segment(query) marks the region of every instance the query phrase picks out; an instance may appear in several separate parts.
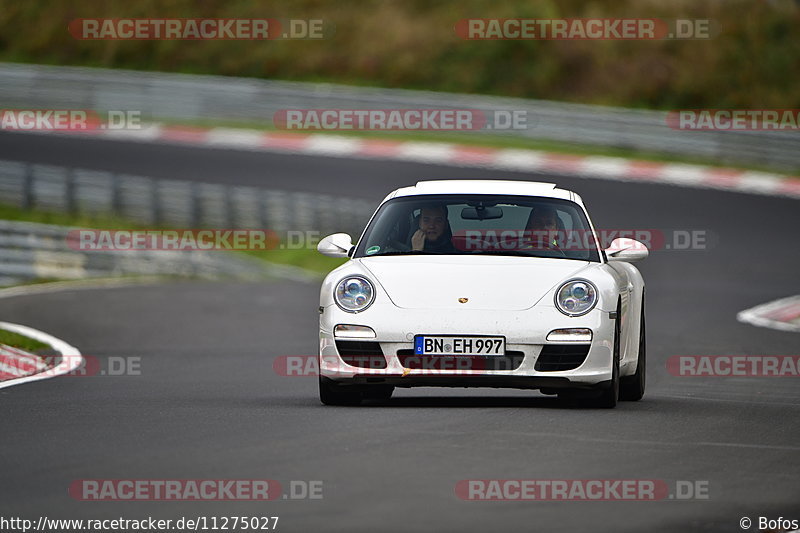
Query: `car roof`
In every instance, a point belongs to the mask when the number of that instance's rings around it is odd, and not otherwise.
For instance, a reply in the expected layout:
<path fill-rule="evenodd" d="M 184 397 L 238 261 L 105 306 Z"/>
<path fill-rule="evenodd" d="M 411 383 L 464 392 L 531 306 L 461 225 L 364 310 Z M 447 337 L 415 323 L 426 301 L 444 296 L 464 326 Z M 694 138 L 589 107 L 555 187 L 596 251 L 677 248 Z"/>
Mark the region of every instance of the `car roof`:
<path fill-rule="evenodd" d="M 433 180 L 417 182 L 414 186 L 399 188 L 388 195 L 384 201 L 397 197 L 440 194 L 487 194 L 510 195 L 544 197 L 564 199 L 583 205 L 579 196 L 571 191 L 559 188 L 553 183 L 526 181 L 502 180 Z"/>

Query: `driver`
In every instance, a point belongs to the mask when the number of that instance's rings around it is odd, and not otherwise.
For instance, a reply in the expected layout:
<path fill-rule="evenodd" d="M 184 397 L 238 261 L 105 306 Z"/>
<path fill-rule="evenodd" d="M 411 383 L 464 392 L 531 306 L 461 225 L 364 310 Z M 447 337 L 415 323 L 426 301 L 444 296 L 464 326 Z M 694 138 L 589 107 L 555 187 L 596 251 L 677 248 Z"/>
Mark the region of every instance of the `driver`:
<path fill-rule="evenodd" d="M 558 216 L 555 209 L 549 206 L 540 206 L 534 208 L 529 217 L 526 227 L 526 236 L 530 235 L 530 246 L 538 248 L 560 248 L 558 241 Z"/>
<path fill-rule="evenodd" d="M 446 204 L 436 204 L 422 207 L 419 218 L 419 227 L 411 237 L 412 250 L 439 253 L 455 253 L 456 249 L 452 242 L 452 233 L 448 219 L 448 210 Z"/>

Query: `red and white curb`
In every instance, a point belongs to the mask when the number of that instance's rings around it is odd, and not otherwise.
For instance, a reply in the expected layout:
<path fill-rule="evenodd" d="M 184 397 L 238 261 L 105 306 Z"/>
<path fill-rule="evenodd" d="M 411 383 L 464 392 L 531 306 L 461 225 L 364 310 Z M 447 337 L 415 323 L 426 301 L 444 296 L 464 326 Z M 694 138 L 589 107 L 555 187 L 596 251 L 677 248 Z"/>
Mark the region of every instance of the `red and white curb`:
<path fill-rule="evenodd" d="M 41 372 L 47 369 L 48 365 L 41 357 L 7 345 L 0 344 L 0 381 L 22 377 Z"/>
<path fill-rule="evenodd" d="M 59 339 L 41 331 L 26 326 L 4 322 L 0 322 L 0 328 L 26 336 L 49 345 L 61 355 L 61 361 L 54 368 L 48 368 L 42 359 L 32 354 L 0 345 L 0 360 L 8 372 L 4 372 L 11 378 L 5 378 L 3 368 L 0 367 L 0 389 L 21 384 L 50 378 L 69 373 L 82 366 L 83 362 L 83 357 L 78 349 Z"/>
<path fill-rule="evenodd" d="M 800 198 L 800 177 L 773 173 L 698 165 L 635 160 L 618 157 L 572 155 L 525 149 L 507 149 L 448 143 L 403 141 L 351 137 L 317 133 L 273 132 L 225 128 L 200 128 L 154 124 L 149 124 L 140 129 L 113 130 L 99 129 L 59 134 L 80 135 L 153 143 L 166 143 L 220 148 L 370 159 L 395 160 L 538 173 L 572 175 L 581 177 L 645 183 L 660 183 L 688 187 L 714 189 L 793 198 Z"/>
<path fill-rule="evenodd" d="M 798 295 L 766 303 L 737 313 L 737 320 L 757 326 L 770 328 L 783 331 L 800 332 L 800 295 Z"/>

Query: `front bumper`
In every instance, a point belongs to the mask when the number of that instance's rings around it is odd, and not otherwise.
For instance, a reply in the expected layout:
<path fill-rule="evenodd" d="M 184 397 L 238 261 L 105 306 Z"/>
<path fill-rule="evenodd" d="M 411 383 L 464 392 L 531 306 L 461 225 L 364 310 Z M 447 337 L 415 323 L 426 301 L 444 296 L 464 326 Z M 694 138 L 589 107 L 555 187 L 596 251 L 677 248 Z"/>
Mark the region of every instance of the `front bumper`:
<path fill-rule="evenodd" d="M 582 317 L 567 317 L 551 306 L 539 306 L 523 311 L 454 310 L 450 312 L 401 309 L 389 304 L 374 305 L 362 313 L 346 313 L 334 305 L 323 308 L 320 317 L 320 375 L 343 385 L 385 384 L 401 387 L 435 386 L 456 387 L 489 387 L 535 389 L 587 389 L 606 386 L 610 381 L 615 320 L 606 312 L 596 308 Z M 440 335 L 505 335 L 507 354 L 513 353 L 517 361 L 512 365 L 494 365 L 497 369 L 490 369 L 485 365 L 408 365 L 407 354 L 413 354 L 413 339 L 417 334 Z M 569 370 L 547 371 L 537 370 L 537 361 L 547 345 L 566 344 L 547 342 L 546 337 L 550 331 L 562 328 L 589 328 L 594 332 L 586 356 L 581 365 Z M 355 340 L 379 343 L 381 355 L 382 368 L 354 366 L 342 359 L 336 345 L 336 340 Z M 366 326 L 377 332 L 375 339 L 351 339 L 335 338 L 333 331 L 337 324 L 352 324 Z"/>

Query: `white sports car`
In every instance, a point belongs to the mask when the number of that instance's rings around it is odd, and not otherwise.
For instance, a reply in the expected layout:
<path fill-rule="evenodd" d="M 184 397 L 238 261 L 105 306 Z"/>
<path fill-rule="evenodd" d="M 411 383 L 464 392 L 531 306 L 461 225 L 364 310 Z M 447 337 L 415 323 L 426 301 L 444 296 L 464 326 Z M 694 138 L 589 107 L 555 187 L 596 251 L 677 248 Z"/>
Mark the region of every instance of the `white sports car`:
<path fill-rule="evenodd" d="M 579 195 L 549 183 L 509 181 L 448 180 L 423 182 L 391 192 L 379 206 L 355 247 L 346 233 L 333 234 L 320 241 L 318 251 L 332 257 L 350 257 L 349 261 L 331 272 L 322 283 L 320 298 L 319 392 L 322 403 L 329 405 L 352 405 L 369 398 L 388 399 L 396 387 L 442 386 L 451 387 L 503 387 L 539 390 L 546 394 L 591 399 L 603 407 L 615 407 L 618 400 L 640 400 L 645 391 L 645 345 L 644 282 L 638 270 L 629 263 L 647 257 L 647 247 L 633 239 L 616 239 L 604 250 Z"/>

